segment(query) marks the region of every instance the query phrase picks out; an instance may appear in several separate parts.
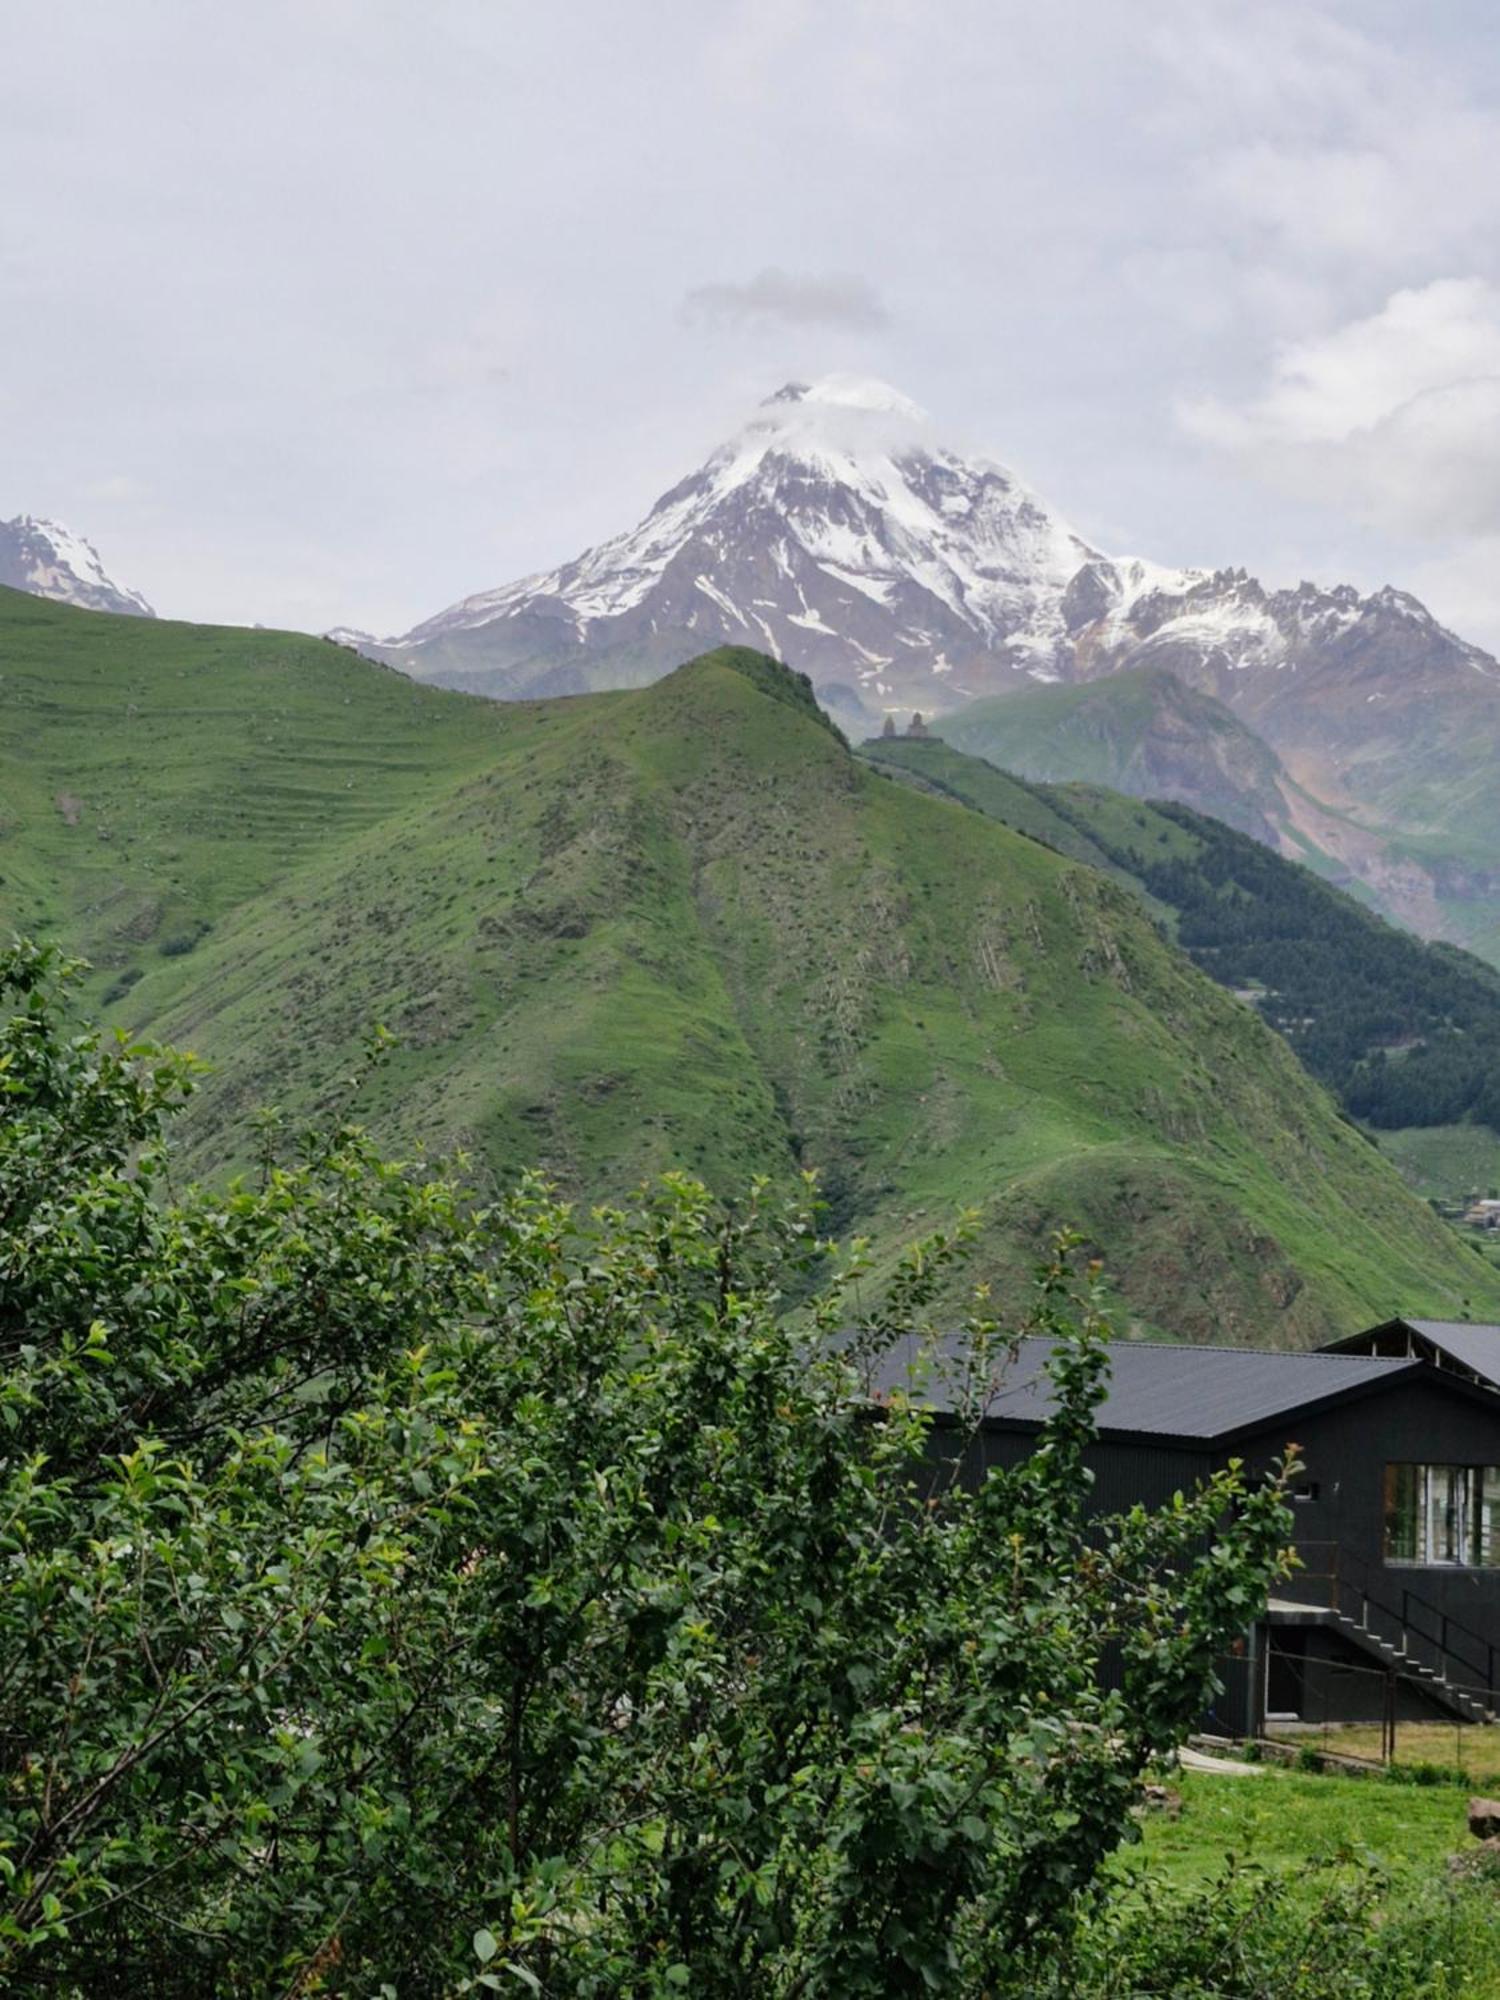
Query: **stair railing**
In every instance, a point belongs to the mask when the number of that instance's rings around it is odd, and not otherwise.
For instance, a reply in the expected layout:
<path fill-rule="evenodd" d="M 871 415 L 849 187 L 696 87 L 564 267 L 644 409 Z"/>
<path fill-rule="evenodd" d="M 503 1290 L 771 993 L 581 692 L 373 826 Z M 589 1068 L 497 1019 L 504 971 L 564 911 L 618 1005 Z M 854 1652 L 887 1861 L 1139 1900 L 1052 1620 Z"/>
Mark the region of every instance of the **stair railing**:
<path fill-rule="evenodd" d="M 1371 1563 L 1342 1543 L 1310 1541 L 1296 1545 L 1301 1566 L 1282 1588 L 1300 1602 L 1303 1587 L 1312 1586 L 1315 1601 L 1419 1664 L 1430 1664 L 1441 1676 L 1472 1686 L 1465 1677 L 1476 1676 L 1494 1705 L 1500 1650 L 1489 1637 L 1404 1583 L 1400 1587 L 1399 1608 L 1371 1588 Z"/>

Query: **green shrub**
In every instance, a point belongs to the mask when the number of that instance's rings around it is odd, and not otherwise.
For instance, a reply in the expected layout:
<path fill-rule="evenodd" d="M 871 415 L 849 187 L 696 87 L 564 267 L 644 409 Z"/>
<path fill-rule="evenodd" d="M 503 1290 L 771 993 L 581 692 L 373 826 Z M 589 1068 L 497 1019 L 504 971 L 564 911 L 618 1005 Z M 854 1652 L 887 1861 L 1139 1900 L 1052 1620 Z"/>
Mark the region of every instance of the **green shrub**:
<path fill-rule="evenodd" d="M 1455 1766 L 1445 1766 L 1425 1761 L 1406 1764 L 1396 1763 L 1389 1766 L 1387 1774 L 1392 1781 L 1422 1787 L 1447 1786 L 1465 1787 L 1468 1781 L 1463 1771 Z"/>
<path fill-rule="evenodd" d="M 199 920 L 187 924 L 164 936 L 159 942 L 158 949 L 161 955 L 168 958 L 189 955 L 212 927 L 205 921 Z"/>
<path fill-rule="evenodd" d="M 137 967 L 129 967 L 121 972 L 103 996 L 102 1004 L 107 1007 L 114 1004 L 124 997 L 143 977 L 141 969 Z"/>
<path fill-rule="evenodd" d="M 478 1986 L 572 1996 L 980 1994 L 1026 1964 L 1044 1978 L 1111 1854 L 1131 1836 L 1139 1773 L 1182 1740 L 1214 1687 L 1214 1664 L 1283 1563 L 1284 1479 L 1247 1488 L 1236 1467 L 1160 1512 L 1089 1522 L 1087 1461 L 1108 1364 L 1098 1292 L 1060 1257 L 1040 1273 L 1035 1328 L 1053 1336 L 1054 1414 L 1023 1464 L 970 1479 L 977 1422 L 1009 1344 L 988 1320 L 970 1324 L 967 1367 L 943 1385 L 955 1425 L 937 1434 L 921 1398 L 871 1379 L 921 1323 L 958 1246 L 935 1236 L 911 1254 L 879 1307 L 860 1312 L 814 1232 L 806 1202 L 757 1186 L 729 1210 L 683 1177 L 666 1180 L 633 1212 L 582 1220 L 535 1180 L 482 1209 L 430 1169 L 382 1161 L 353 1127 L 311 1136 L 295 1159 L 230 1190 L 171 1189 L 162 1123 L 192 1084 L 187 1060 L 71 1027 L 53 955 L 24 946 L 0 960 L 0 1099 L 0 1987 L 76 1997 L 451 1993 Z M 1123 1689 L 1104 1688 L 1104 1657 L 1122 1660 Z"/>
<path fill-rule="evenodd" d="M 1488 1981 L 1500 1959 L 1500 1899 L 1486 1881 L 1435 1883 L 1414 1895 L 1408 1882 L 1396 1886 L 1369 1856 L 1353 1864 L 1330 1863 L 1292 1879 L 1233 1864 L 1207 1888 L 1191 1893 L 1164 1891 L 1145 1877 L 1095 1910 L 1045 1972 L 1000 1990 L 1026 2000 L 1295 2000 L 1443 2000 L 1494 1992 Z"/>

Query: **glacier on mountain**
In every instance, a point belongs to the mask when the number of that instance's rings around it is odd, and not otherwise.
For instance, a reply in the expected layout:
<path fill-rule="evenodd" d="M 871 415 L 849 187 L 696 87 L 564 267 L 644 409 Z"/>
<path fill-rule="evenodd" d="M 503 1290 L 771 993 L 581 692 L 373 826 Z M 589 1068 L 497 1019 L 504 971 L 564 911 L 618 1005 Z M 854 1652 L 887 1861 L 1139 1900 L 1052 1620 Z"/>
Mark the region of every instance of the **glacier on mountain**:
<path fill-rule="evenodd" d="M 397 639 L 359 645 L 417 676 L 507 697 L 639 684 L 716 643 L 752 643 L 804 670 L 846 720 L 912 707 L 939 712 L 1029 679 L 1046 683 L 1093 678 L 1144 659 L 1162 660 L 1208 686 L 1261 669 L 1297 669 L 1369 624 L 1414 619 L 1485 674 L 1495 663 L 1443 632 L 1416 601 L 1394 591 L 1363 596 L 1346 586 L 1269 592 L 1243 571 L 1180 569 L 1096 550 L 1008 467 L 943 445 L 921 408 L 897 390 L 868 378 L 838 375 L 783 386 L 698 468 L 665 492 L 639 523 L 554 569 L 464 599 Z"/>
<path fill-rule="evenodd" d="M 143 596 L 116 583 L 107 572 L 94 545 L 58 521 L 21 514 L 10 521 L 0 521 L 0 584 L 35 595 L 81 608 L 150 618 L 156 614 Z"/>

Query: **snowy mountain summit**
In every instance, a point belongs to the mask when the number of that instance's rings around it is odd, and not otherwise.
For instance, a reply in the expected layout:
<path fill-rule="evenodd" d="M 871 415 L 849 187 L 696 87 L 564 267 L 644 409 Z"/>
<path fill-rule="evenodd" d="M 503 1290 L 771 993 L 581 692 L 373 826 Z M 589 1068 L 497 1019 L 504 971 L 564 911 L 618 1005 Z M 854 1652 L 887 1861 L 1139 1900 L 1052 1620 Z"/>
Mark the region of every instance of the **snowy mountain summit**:
<path fill-rule="evenodd" d="M 417 676 L 500 696 L 553 694 L 644 683 L 711 646 L 733 642 L 764 649 L 809 674 L 824 700 L 847 719 L 912 708 L 940 712 L 1021 683 L 1085 680 L 1151 658 L 1220 693 L 1224 676 L 1303 662 L 1376 617 L 1416 617 L 1441 634 L 1419 605 L 1392 592 L 1365 599 L 1351 589 L 1268 592 L 1241 571 L 1178 570 L 1096 551 L 1008 468 L 943 445 L 919 406 L 882 382 L 838 375 L 779 388 L 706 462 L 663 495 L 639 524 L 555 569 L 466 599 L 395 640 L 356 644 Z"/>
<path fill-rule="evenodd" d="M 0 585 L 85 609 L 151 618 L 156 615 L 143 596 L 116 583 L 106 572 L 95 546 L 56 521 L 21 515 L 9 521 L 0 521 Z"/>

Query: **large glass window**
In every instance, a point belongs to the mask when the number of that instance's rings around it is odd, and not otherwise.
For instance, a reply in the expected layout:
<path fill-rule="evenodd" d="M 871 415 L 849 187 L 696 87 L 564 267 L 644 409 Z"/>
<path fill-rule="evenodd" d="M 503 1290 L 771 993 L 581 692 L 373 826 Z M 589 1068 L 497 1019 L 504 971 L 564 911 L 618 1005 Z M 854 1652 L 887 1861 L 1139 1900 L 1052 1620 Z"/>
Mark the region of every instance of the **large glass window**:
<path fill-rule="evenodd" d="M 1479 1483 L 1478 1546 L 1475 1560 L 1482 1567 L 1500 1567 L 1500 1467 L 1481 1468 Z"/>
<path fill-rule="evenodd" d="M 1385 1524 L 1384 1553 L 1387 1561 L 1414 1563 L 1421 1560 L 1421 1467 L 1405 1463 L 1391 1463 L 1385 1467 Z"/>
<path fill-rule="evenodd" d="M 1458 1565 L 1500 1568 L 1500 1467 L 1486 1467 L 1394 1463 L 1386 1465 L 1384 1486 L 1385 1558 L 1388 1562 L 1436 1565 Z"/>

